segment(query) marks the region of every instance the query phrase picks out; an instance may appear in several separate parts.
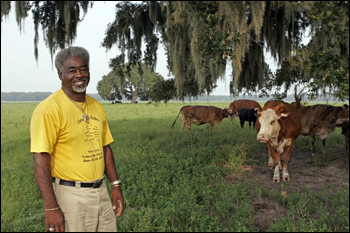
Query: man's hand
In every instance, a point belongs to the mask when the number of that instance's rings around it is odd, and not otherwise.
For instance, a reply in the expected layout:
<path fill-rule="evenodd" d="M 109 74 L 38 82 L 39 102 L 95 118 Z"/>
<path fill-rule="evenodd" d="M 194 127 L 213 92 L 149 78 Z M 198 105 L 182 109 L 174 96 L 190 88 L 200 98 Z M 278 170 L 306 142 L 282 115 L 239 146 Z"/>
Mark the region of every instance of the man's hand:
<path fill-rule="evenodd" d="M 56 209 L 58 210 L 45 211 L 45 221 L 46 229 L 49 233 L 50 232 L 49 228 L 54 228 L 54 231 L 51 232 L 65 232 L 65 222 L 64 215 L 61 209 Z"/>
<path fill-rule="evenodd" d="M 121 214 L 123 210 L 124 200 L 122 192 L 120 186 L 114 186 L 113 188 L 112 186 L 112 191 L 111 195 L 112 199 L 113 202 L 112 207 L 115 212 L 116 217 L 119 217 Z"/>

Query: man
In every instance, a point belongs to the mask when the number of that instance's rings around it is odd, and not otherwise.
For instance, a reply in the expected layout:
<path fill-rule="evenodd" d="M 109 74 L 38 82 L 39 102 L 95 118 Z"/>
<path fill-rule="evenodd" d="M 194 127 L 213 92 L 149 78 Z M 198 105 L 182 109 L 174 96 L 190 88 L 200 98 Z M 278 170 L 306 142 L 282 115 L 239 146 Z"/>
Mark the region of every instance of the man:
<path fill-rule="evenodd" d="M 59 52 L 56 57 L 55 63 L 62 85 L 61 89 L 51 95 L 37 106 L 32 114 L 30 130 L 31 134 L 31 152 L 33 152 L 35 178 L 43 199 L 45 210 L 45 218 L 46 230 L 58 232 L 69 231 L 117 231 L 115 218 L 121 215 L 124 201 L 116 169 L 112 151 L 109 145 L 113 140 L 106 120 L 104 111 L 100 103 L 85 93 L 90 80 L 89 65 L 89 52 L 82 47 L 70 47 Z M 112 185 L 111 197 L 113 202 L 112 206 L 104 180 L 105 173 Z"/>

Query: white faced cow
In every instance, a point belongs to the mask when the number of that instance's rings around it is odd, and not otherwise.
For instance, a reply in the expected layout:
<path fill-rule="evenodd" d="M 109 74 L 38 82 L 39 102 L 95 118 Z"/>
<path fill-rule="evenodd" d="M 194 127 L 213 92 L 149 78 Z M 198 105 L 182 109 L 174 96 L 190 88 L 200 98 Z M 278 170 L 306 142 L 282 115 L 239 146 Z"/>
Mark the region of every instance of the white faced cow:
<path fill-rule="evenodd" d="M 258 111 L 258 118 L 256 122 L 257 140 L 263 143 L 268 143 L 269 157 L 268 168 L 271 169 L 275 166 L 273 181 L 278 183 L 280 180 L 280 170 L 282 170 L 280 159 L 280 155 L 284 152 L 283 157 L 284 166 L 283 169 L 283 181 L 289 180 L 288 166 L 289 156 L 292 147 L 295 140 L 299 135 L 301 126 L 300 117 L 296 108 L 290 104 L 280 101 L 267 101 L 265 104 L 263 109 Z"/>

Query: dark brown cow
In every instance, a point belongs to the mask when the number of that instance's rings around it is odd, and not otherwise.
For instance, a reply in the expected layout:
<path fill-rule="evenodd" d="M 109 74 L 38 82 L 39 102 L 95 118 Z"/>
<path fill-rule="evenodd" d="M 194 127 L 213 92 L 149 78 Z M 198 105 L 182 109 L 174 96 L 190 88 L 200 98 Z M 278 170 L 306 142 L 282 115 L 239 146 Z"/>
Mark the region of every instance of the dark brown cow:
<path fill-rule="evenodd" d="M 294 142 L 299 135 L 301 126 L 300 117 L 296 108 L 290 104 L 280 101 L 267 101 L 265 104 L 263 109 L 258 111 L 258 118 L 256 122 L 257 140 L 261 142 L 268 142 L 269 157 L 268 168 L 271 169 L 275 166 L 273 181 L 278 183 L 280 180 L 280 175 L 279 171 L 282 170 L 280 156 L 284 150 L 283 159 L 284 164 L 283 171 L 283 180 L 289 180 L 288 165 L 290 152 Z M 286 150 L 284 151 L 285 146 Z"/>
<path fill-rule="evenodd" d="M 234 123 L 232 121 L 235 116 L 237 117 L 239 116 L 239 112 L 241 108 L 249 108 L 253 109 L 258 108 L 260 111 L 261 107 L 258 102 L 257 102 L 253 100 L 239 99 L 241 100 L 236 100 L 232 102 L 229 106 L 233 114 L 233 115 L 230 120 L 232 125 Z"/>
<path fill-rule="evenodd" d="M 341 106 L 337 107 L 329 105 L 319 104 L 314 105 L 310 106 L 305 106 L 300 104 L 301 98 L 295 95 L 296 102 L 292 103 L 297 109 L 301 118 L 301 130 L 300 134 L 304 136 L 310 136 L 311 146 L 311 152 L 314 157 L 315 153 L 315 149 L 314 145 L 315 141 L 315 135 L 319 137 L 322 141 L 322 154 L 326 156 L 326 151 L 325 146 L 326 138 L 334 132 L 336 127 L 340 127 L 342 123 L 348 121 L 349 117 L 349 109 L 348 105 Z"/>
<path fill-rule="evenodd" d="M 213 106 L 199 106 L 201 105 L 193 106 L 188 105 L 181 108 L 179 113 L 174 122 L 172 125 L 171 129 L 173 128 L 175 123 L 177 119 L 181 112 L 182 117 L 181 132 L 183 132 L 183 129 L 186 123 L 189 131 L 190 133 L 191 131 L 191 123 L 193 123 L 197 125 L 201 125 L 206 123 L 210 123 L 210 128 L 211 130 L 225 118 L 229 118 L 232 117 L 232 113 L 230 109 L 228 108 L 223 109 Z"/>
<path fill-rule="evenodd" d="M 345 121 L 347 122 L 343 122 L 340 126 L 340 124 L 337 125 L 338 128 L 338 126 L 342 128 L 342 129 L 341 133 L 344 134 L 345 138 L 345 144 L 346 142 L 345 151 L 345 156 L 349 156 L 348 152 L 349 148 L 349 121 Z"/>

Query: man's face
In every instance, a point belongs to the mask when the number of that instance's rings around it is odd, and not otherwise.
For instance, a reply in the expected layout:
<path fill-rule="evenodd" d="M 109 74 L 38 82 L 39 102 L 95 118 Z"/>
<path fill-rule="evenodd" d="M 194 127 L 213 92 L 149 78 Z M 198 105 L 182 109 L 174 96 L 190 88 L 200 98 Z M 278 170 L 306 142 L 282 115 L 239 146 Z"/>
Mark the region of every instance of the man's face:
<path fill-rule="evenodd" d="M 75 93 L 83 93 L 85 92 L 90 80 L 90 77 L 89 68 L 86 61 L 82 57 L 78 56 L 71 56 L 66 59 L 63 64 L 63 68 L 62 72 L 58 71 L 58 74 L 62 82 L 62 87 L 70 92 Z"/>

